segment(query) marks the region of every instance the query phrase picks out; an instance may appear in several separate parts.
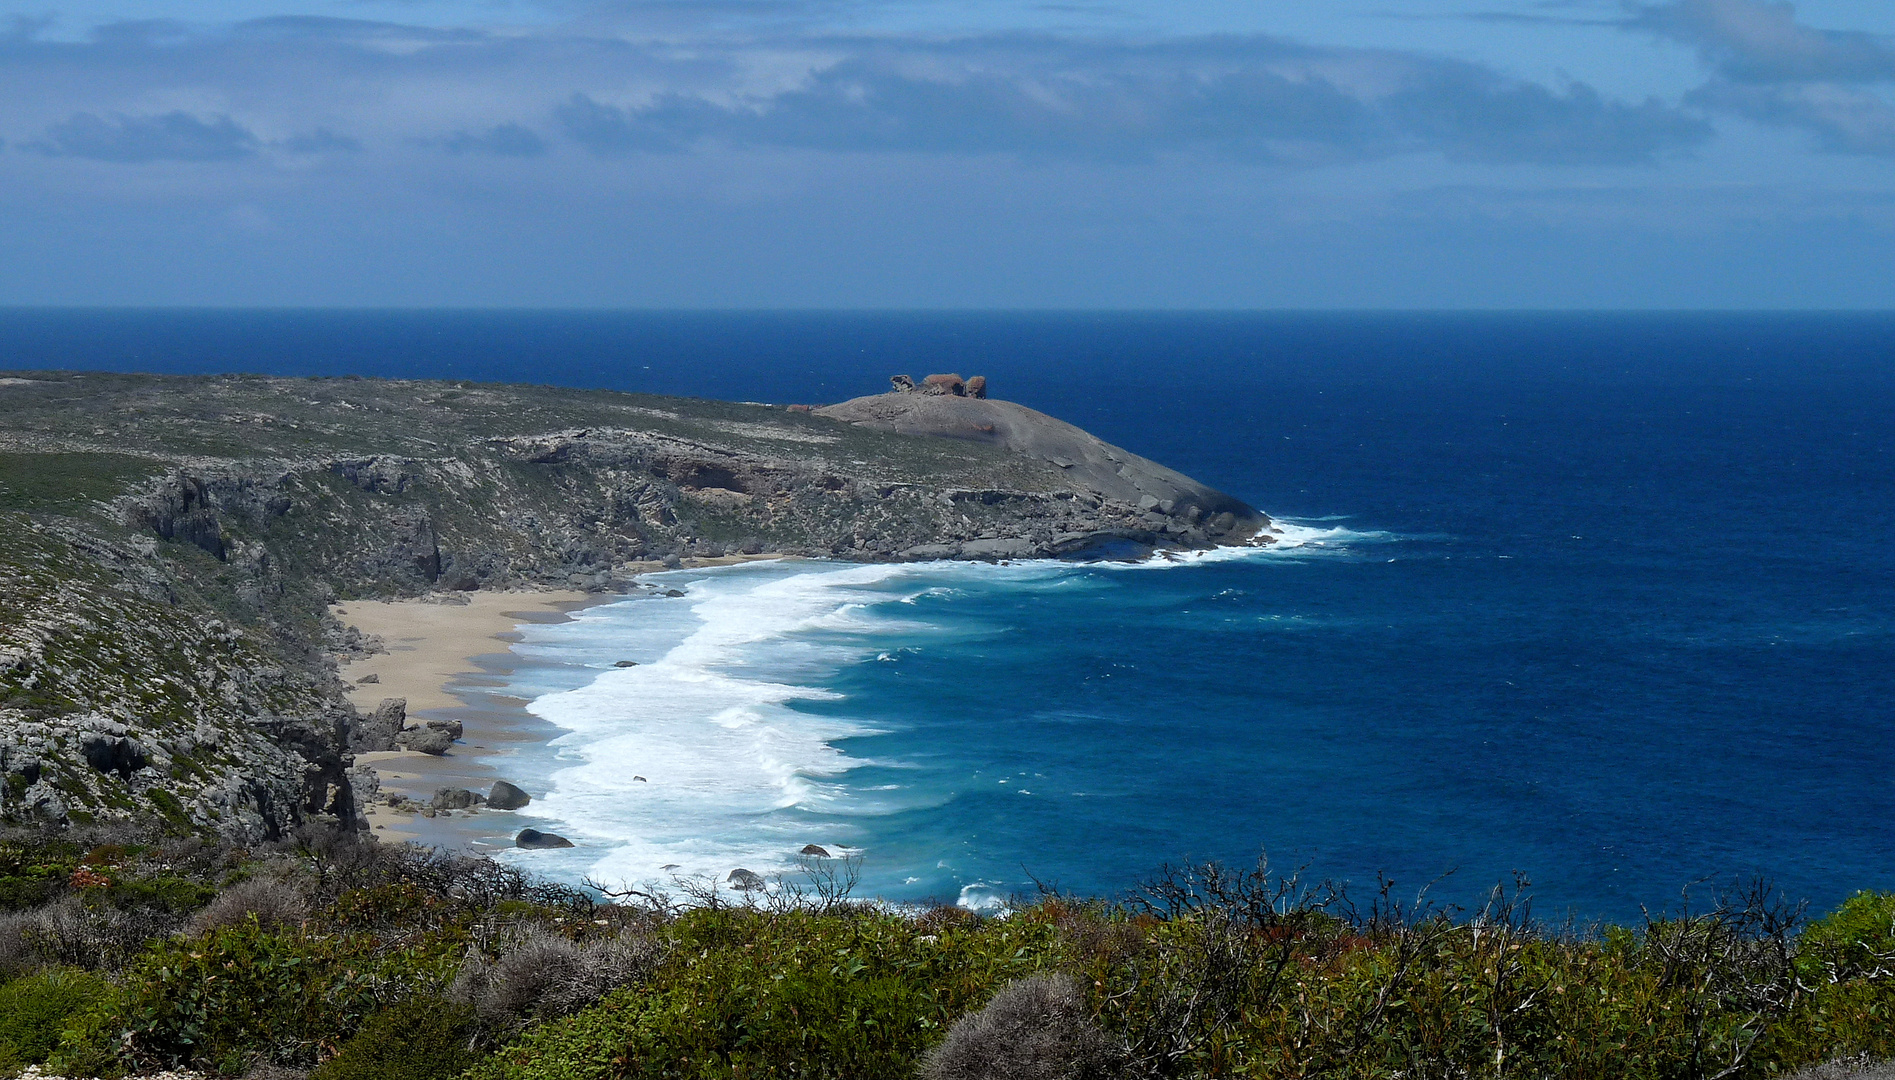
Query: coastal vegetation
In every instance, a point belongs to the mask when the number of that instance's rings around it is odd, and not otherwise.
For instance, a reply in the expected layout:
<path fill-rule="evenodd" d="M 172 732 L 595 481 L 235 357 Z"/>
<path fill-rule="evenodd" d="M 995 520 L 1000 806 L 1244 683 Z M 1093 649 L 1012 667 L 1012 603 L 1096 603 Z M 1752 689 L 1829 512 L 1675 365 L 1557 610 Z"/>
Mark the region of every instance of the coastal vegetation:
<path fill-rule="evenodd" d="M 0 854 L 0 1076 L 36 1065 L 61 1075 L 114 1077 L 183 1066 L 211 1076 L 332 1080 L 555 1080 L 774 1077 L 873 1078 L 1462 1077 L 1765 1078 L 1832 1062 L 1895 1056 L 1895 895 L 1862 893 L 1816 921 L 1757 883 L 1631 926 L 1550 926 L 1534 920 L 1520 882 L 1471 912 L 1401 904 L 1387 885 L 1360 903 L 1340 888 L 1218 866 L 1168 869 L 1116 901 L 1040 893 L 990 916 L 950 906 L 894 908 L 854 898 L 846 861 L 812 859 L 803 871 L 742 892 L 709 881 L 604 891 L 545 883 L 509 865 L 313 831 L 269 846 L 68 829 L 8 834 Z"/>
<path fill-rule="evenodd" d="M 1141 482 L 1183 492 L 1188 479 L 985 398 L 880 398 L 840 411 L 457 383 L 40 373 L 8 376 L 0 422 L 0 820 L 0 1075 L 135 1076 L 172 1068 L 254 1080 L 620 1080 L 1302 1077 L 1626 1077 L 1648 1080 L 1763 1078 L 1895 1055 L 1895 895 L 1862 893 L 1818 920 L 1757 884 L 1625 926 L 1548 925 L 1533 918 L 1523 882 L 1469 911 L 1399 901 L 1392 884 L 1362 895 L 1257 869 L 1171 868 L 1118 898 L 1030 895 L 991 915 L 947 905 L 894 907 L 855 896 L 850 862 L 816 855 L 785 879 L 574 887 L 537 879 L 512 864 L 372 841 L 360 812 L 375 779 L 352 756 L 375 723 L 347 701 L 335 660 L 376 648 L 332 616 L 334 601 L 546 586 L 617 591 L 639 570 L 762 550 L 866 561 L 1185 548 L 1240 536 L 1264 520 L 1240 504 L 1161 498 Z"/>

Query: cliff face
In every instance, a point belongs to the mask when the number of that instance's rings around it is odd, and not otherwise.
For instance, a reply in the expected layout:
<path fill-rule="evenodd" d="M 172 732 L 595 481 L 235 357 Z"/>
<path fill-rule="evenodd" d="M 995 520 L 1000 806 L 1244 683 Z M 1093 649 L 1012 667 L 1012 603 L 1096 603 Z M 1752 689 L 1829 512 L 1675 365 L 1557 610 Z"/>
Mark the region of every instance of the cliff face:
<path fill-rule="evenodd" d="M 190 378 L 16 372 L 0 382 L 0 817 L 63 820 L 141 816 L 261 838 L 314 819 L 355 822 L 348 742 L 359 719 L 343 700 L 330 656 L 354 646 L 323 613 L 334 598 L 542 585 L 608 590 L 650 564 L 759 551 L 863 560 L 1080 556 L 1243 541 L 1267 522 L 1240 502 L 1034 411 L 1000 401 L 887 394 L 809 413 L 773 407 L 548 388 L 342 379 Z"/>

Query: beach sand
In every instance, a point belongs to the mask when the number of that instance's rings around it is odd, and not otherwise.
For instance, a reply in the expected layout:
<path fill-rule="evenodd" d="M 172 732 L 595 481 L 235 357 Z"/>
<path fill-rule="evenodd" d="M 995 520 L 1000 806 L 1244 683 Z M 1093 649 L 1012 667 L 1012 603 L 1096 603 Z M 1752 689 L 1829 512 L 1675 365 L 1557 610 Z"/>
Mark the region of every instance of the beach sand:
<path fill-rule="evenodd" d="M 462 850 L 514 830 L 504 812 L 458 811 L 430 818 L 391 809 L 383 798 L 392 793 L 426 804 L 440 788 L 466 788 L 485 795 L 500 775 L 491 760 L 509 745 L 548 737 L 547 728 L 524 711 L 525 702 L 488 694 L 462 696 L 449 689 L 499 685 L 494 676 L 508 667 L 505 654 L 522 636 L 514 629 L 521 624 L 562 622 L 572 610 L 626 599 L 620 595 L 548 590 L 538 591 L 440 593 L 407 601 L 342 601 L 329 609 L 343 624 L 379 638 L 387 651 L 355 659 L 339 658 L 339 670 L 352 704 L 366 714 L 388 698 L 405 698 L 409 725 L 430 719 L 455 719 L 463 722 L 463 736 L 444 757 L 402 750 L 356 754 L 356 765 L 373 767 L 381 784 L 379 793 L 362 807 L 374 837 L 392 841 L 412 840 Z M 687 569 L 785 557 L 767 553 L 683 560 Z M 667 569 L 661 563 L 620 566 L 621 572 L 634 574 Z"/>
<path fill-rule="evenodd" d="M 614 598 L 573 591 L 542 592 L 479 592 L 442 594 L 414 600 L 388 601 L 352 601 L 331 606 L 331 612 L 345 624 L 382 639 L 387 651 L 340 665 L 352 704 L 362 711 L 371 712 L 383 698 L 406 698 L 409 713 L 456 708 L 463 702 L 445 689 L 455 678 L 477 670 L 471 658 L 504 650 L 517 636 L 512 633 L 520 623 L 562 621 L 567 612 Z M 364 685 L 360 680 L 371 675 L 377 680 Z M 449 602 L 464 597 L 465 603 Z"/>
<path fill-rule="evenodd" d="M 363 807 L 372 834 L 387 841 L 418 840 L 458 847 L 465 846 L 465 830 L 444 828 L 452 818 L 427 819 L 390 808 L 381 796 L 395 793 L 426 804 L 440 787 L 467 787 L 485 794 L 496 777 L 479 760 L 492 754 L 491 746 L 507 741 L 517 718 L 497 716 L 493 707 L 474 707 L 447 689 L 456 682 L 475 686 L 488 676 L 476 658 L 504 652 L 521 636 L 514 630 L 519 624 L 563 621 L 571 611 L 619 597 L 570 591 L 452 593 L 399 601 L 351 601 L 332 605 L 331 612 L 344 623 L 381 639 L 387 651 L 338 664 L 352 704 L 369 713 L 385 698 L 406 698 L 410 724 L 429 718 L 455 718 L 464 724 L 464 736 L 445 757 L 400 750 L 356 754 L 357 766 L 373 766 L 381 784 L 379 795 Z M 471 816 L 459 811 L 453 818 Z"/>

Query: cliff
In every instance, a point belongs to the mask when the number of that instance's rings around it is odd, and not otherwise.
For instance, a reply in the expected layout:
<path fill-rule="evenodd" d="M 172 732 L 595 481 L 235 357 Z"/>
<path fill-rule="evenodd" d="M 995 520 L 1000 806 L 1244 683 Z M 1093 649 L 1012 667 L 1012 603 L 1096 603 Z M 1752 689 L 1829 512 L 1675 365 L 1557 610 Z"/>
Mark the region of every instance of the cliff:
<path fill-rule="evenodd" d="M 334 599 L 552 585 L 608 592 L 641 568 L 745 551 L 861 560 L 1114 556 L 1245 541 L 1268 521 L 1243 503 L 1044 415 L 1008 402 L 955 396 L 887 394 L 814 410 L 564 389 L 440 382 L 0 372 L 0 818 L 81 821 L 136 817 L 262 839 L 314 819 L 355 824 L 349 741 L 362 720 L 343 700 L 332 656 L 363 647 L 324 614 Z"/>

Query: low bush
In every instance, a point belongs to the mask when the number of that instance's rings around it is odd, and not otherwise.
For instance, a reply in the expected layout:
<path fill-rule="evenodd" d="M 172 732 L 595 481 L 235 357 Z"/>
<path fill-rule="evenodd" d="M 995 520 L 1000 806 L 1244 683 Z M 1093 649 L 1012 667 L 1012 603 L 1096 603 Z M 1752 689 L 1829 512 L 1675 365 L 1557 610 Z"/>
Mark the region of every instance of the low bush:
<path fill-rule="evenodd" d="M 612 994 L 577 1016 L 532 1028 L 470 1074 L 483 1080 L 783 1076 L 862 1080 L 885 1080 L 913 1075 L 916 1064 L 956 1016 L 991 996 L 998 987 L 1049 962 L 1056 935 L 1044 921 L 1033 918 L 938 924 L 934 932 L 898 914 L 864 909 L 774 912 L 727 908 L 684 911 L 664 928 L 672 950 L 646 986 Z"/>
<path fill-rule="evenodd" d="M 111 996 L 111 987 L 98 977 L 86 972 L 63 968 L 49 970 L 21 978 L 0 987 L 0 1061 L 10 1060 L 17 1065 L 44 1063 L 59 1048 L 62 1034 L 77 1013 Z"/>
<path fill-rule="evenodd" d="M 436 997 L 416 998 L 374 1014 L 346 1044 L 338 1055 L 316 1069 L 309 1080 L 450 1080 L 461 1075 L 478 1057 L 472 1047 L 476 1021 L 471 1007 Z"/>
<path fill-rule="evenodd" d="M 293 930 L 272 930 L 251 920 L 195 938 L 156 942 L 125 973 L 126 1023 L 136 1057 L 164 1062 L 219 1062 L 259 1052 L 282 1064 L 313 1063 L 319 1045 L 332 1045 L 353 1033 L 365 1017 L 393 1002 L 438 990 L 450 968 L 450 959 L 465 943 L 426 937 L 392 948 L 372 936 L 339 934 L 322 935 Z"/>

